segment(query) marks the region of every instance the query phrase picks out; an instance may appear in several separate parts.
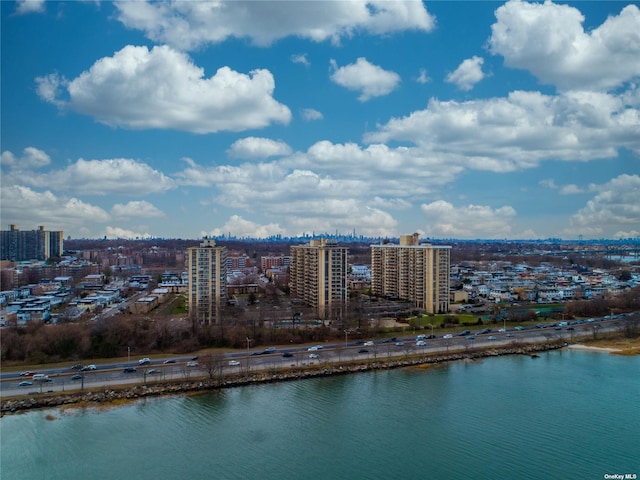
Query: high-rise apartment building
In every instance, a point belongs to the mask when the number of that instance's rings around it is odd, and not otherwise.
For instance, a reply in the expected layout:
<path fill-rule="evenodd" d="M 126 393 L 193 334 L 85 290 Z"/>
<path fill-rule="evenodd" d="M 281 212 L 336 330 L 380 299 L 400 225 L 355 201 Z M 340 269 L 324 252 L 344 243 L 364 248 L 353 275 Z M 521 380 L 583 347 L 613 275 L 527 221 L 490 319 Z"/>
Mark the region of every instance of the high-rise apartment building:
<path fill-rule="evenodd" d="M 219 312 L 221 304 L 226 301 L 227 293 L 226 285 L 227 281 L 227 252 L 225 246 L 216 246 L 215 241 L 205 237 L 200 246 L 187 248 L 188 280 L 188 306 L 190 315 L 201 323 L 212 324 L 217 323 L 220 318 Z"/>
<path fill-rule="evenodd" d="M 0 260 L 20 261 L 35 260 L 46 260 L 50 258 L 62 257 L 63 252 L 63 242 L 64 232 L 60 231 L 46 231 L 44 226 L 39 226 L 37 230 L 25 231 L 21 231 L 12 224 L 9 230 L 5 230 L 1 231 L 0 242 Z"/>
<path fill-rule="evenodd" d="M 345 310 L 348 296 L 347 285 L 348 248 L 344 247 L 339 247 L 335 241 L 323 239 L 319 240 L 311 240 L 309 244 L 291 247 L 290 281 L 291 297 L 303 299 L 304 303 L 317 309 L 320 318 L 328 318 Z"/>
<path fill-rule="evenodd" d="M 443 313 L 449 310 L 450 270 L 450 246 L 437 246 L 429 244 L 419 244 L 418 233 L 411 235 L 401 235 L 399 245 L 387 243 L 376 245 L 371 245 L 371 283 L 373 295 L 396 297 L 413 302 L 416 308 L 424 309 L 429 313 Z"/>

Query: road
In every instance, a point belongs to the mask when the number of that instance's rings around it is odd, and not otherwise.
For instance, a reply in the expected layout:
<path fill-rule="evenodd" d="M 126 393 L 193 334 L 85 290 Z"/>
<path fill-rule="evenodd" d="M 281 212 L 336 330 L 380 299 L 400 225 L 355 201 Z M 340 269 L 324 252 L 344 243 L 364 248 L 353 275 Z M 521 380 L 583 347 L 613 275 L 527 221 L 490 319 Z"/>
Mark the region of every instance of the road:
<path fill-rule="evenodd" d="M 533 327 L 520 331 L 511 328 L 504 332 L 493 332 L 486 333 L 472 332 L 472 336 L 454 336 L 448 340 L 439 335 L 436 339 L 426 340 L 425 346 L 416 346 L 415 336 L 375 342 L 372 346 L 365 346 L 360 342 L 325 344 L 318 346 L 318 351 L 311 351 L 305 346 L 278 349 L 271 353 L 256 350 L 251 354 L 235 352 L 224 354 L 223 372 L 271 370 L 314 364 L 347 362 L 358 359 L 370 359 L 384 357 L 397 357 L 420 353 L 450 353 L 491 346 L 503 347 L 513 343 L 536 343 L 559 339 L 571 341 L 573 337 L 592 333 L 594 327 L 603 332 L 612 331 L 618 328 L 619 318 L 609 318 L 605 317 L 581 324 L 571 325 L 572 331 L 565 327 L 554 327 L 546 323 L 544 328 Z M 201 365 L 187 366 L 194 361 L 191 356 L 170 359 L 173 363 L 164 363 L 164 359 L 155 359 L 145 365 L 139 365 L 138 359 L 133 361 L 98 364 L 95 370 L 81 372 L 65 367 L 39 369 L 33 373 L 45 374 L 50 378 L 50 382 L 35 382 L 30 386 L 20 387 L 20 381 L 32 381 L 31 377 L 20 376 L 20 372 L 0 373 L 0 398 L 30 393 L 78 391 L 83 388 L 88 388 L 142 384 L 149 382 L 165 380 L 187 380 L 192 377 L 200 377 L 206 374 Z M 132 367 L 137 370 L 132 373 L 124 373 L 125 367 Z M 72 380 L 73 375 L 83 375 L 80 380 Z M 240 365 L 228 365 L 231 360 L 238 361 Z M 289 352 L 292 356 L 287 358 L 282 356 L 283 352 Z M 316 354 L 319 358 L 309 358 L 310 354 Z M 488 338 L 495 337 L 495 341 Z"/>

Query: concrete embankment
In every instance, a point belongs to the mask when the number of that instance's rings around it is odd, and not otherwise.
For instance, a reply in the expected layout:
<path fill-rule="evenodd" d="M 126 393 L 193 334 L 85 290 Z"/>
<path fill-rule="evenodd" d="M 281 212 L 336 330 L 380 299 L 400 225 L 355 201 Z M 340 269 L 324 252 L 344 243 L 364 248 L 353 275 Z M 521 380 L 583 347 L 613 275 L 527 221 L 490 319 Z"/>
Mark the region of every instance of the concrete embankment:
<path fill-rule="evenodd" d="M 69 406 L 95 406 L 121 403 L 142 398 L 201 392 L 254 384 L 286 381 L 356 373 L 384 369 L 408 367 L 427 364 L 436 364 L 453 361 L 516 354 L 533 355 L 538 352 L 561 348 L 567 344 L 557 343 L 532 344 L 450 353 L 441 353 L 372 359 L 347 364 L 343 363 L 323 364 L 275 371 L 267 370 L 242 374 L 227 374 L 220 376 L 195 378 L 183 381 L 161 382 L 133 386 L 108 388 L 81 392 L 57 393 L 46 393 L 4 400 L 0 408 L 0 415 L 28 410 Z"/>

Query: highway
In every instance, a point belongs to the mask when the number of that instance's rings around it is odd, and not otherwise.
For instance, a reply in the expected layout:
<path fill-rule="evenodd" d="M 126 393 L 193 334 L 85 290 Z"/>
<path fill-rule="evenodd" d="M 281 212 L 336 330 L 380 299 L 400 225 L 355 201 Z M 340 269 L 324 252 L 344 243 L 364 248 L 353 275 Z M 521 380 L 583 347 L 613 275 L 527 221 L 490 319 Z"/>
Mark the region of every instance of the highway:
<path fill-rule="evenodd" d="M 602 333 L 617 329 L 620 316 L 591 319 L 580 324 L 558 327 L 554 323 L 540 324 L 540 328 L 532 327 L 522 330 L 509 329 L 505 332 L 492 331 L 487 333 L 472 330 L 470 335 L 455 335 L 451 338 L 443 338 L 442 334 L 433 339 L 426 340 L 424 346 L 417 346 L 415 336 L 399 338 L 393 340 L 380 340 L 366 346 L 361 342 L 338 343 L 317 345 L 317 350 L 310 351 L 308 346 L 298 346 L 280 349 L 267 353 L 263 349 L 250 352 L 231 352 L 224 354 L 223 371 L 227 373 L 246 371 L 274 370 L 311 364 L 336 363 L 387 357 L 399 357 L 421 353 L 449 353 L 465 351 L 471 348 L 504 347 L 513 343 L 537 343 L 560 339 L 572 343 L 573 338 L 591 334 L 596 327 Z M 20 372 L 0 373 L 0 398 L 33 393 L 78 391 L 84 388 L 90 388 L 142 384 L 168 380 L 185 380 L 207 376 L 206 368 L 202 365 L 189 366 L 198 360 L 192 356 L 170 358 L 171 363 L 165 363 L 165 359 L 153 359 L 148 364 L 140 365 L 138 359 L 124 362 L 97 364 L 95 370 L 81 371 L 67 367 L 35 369 L 32 373 L 48 375 L 50 381 L 43 382 L 33 381 L 31 376 L 20 376 Z M 30 381 L 32 385 L 20 387 L 19 382 Z M 135 368 L 135 372 L 125 373 L 126 367 Z M 283 352 L 289 352 L 292 357 L 283 357 Z M 229 365 L 232 360 L 240 365 Z M 309 358 L 314 353 L 318 358 Z"/>

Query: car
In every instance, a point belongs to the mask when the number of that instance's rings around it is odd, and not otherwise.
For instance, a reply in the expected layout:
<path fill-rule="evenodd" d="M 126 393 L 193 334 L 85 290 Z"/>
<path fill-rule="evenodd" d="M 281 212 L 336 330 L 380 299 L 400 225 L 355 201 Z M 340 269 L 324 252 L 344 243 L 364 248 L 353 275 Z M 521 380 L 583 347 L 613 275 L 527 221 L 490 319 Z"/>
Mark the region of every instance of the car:
<path fill-rule="evenodd" d="M 151 369 L 147 371 L 147 374 L 159 374 L 161 370 L 153 368 L 155 369 Z"/>
<path fill-rule="evenodd" d="M 495 340 L 498 338 L 492 335 L 490 336 L 486 339 L 491 340 Z"/>
<path fill-rule="evenodd" d="M 134 367 L 126 367 L 123 369 L 123 373 L 136 373 L 137 371 L 138 370 Z"/>
<path fill-rule="evenodd" d="M 509 333 L 505 335 L 505 337 L 510 338 L 514 337 L 514 335 L 510 333 Z"/>
<path fill-rule="evenodd" d="M 515 330 L 520 331 L 524 330 L 526 329 L 522 326 L 517 326 L 516 325 Z"/>
<path fill-rule="evenodd" d="M 467 338 L 465 339 L 470 340 L 475 340 L 475 336 L 471 335 L 469 335 L 465 337 Z"/>
<path fill-rule="evenodd" d="M 17 385 L 20 387 L 32 386 L 33 384 L 33 382 L 29 381 L 22 381 Z"/>
<path fill-rule="evenodd" d="M 82 367 L 82 365 L 80 364 L 76 364 L 72 366 L 71 369 L 76 370 L 80 370 Z"/>
<path fill-rule="evenodd" d="M 402 341 L 398 341 L 394 344 L 397 346 L 404 346 L 404 342 Z"/>
<path fill-rule="evenodd" d="M 502 333 L 507 331 L 506 330 L 505 328 L 501 328 L 497 330 L 499 331 L 498 332 Z"/>
<path fill-rule="evenodd" d="M 146 365 L 151 363 L 151 362 L 150 358 L 146 357 L 144 358 L 143 358 L 138 361 L 139 365 Z"/>
<path fill-rule="evenodd" d="M 310 353 L 312 354 L 309 354 L 309 358 L 311 359 L 315 359 L 319 358 L 319 355 L 314 353 Z"/>
<path fill-rule="evenodd" d="M 453 338 L 453 335 L 451 334 L 446 334 L 442 337 L 445 339 L 449 339 Z"/>
<path fill-rule="evenodd" d="M 93 364 L 89 364 L 91 365 L 87 365 L 81 368 L 81 371 L 89 371 L 96 370 L 97 368 L 97 366 Z"/>
<path fill-rule="evenodd" d="M 165 364 L 172 364 L 176 363 L 176 360 L 174 359 L 168 359 L 163 362 Z"/>
<path fill-rule="evenodd" d="M 416 341 L 420 341 L 425 339 L 427 335 L 421 334 L 416 337 Z"/>
<path fill-rule="evenodd" d="M 229 366 L 239 366 L 240 364 L 240 362 L 236 360 L 230 360 L 229 362 Z"/>
<path fill-rule="evenodd" d="M 32 378 L 34 382 L 51 382 L 51 380 L 48 375 L 44 374 L 34 374 Z"/>
<path fill-rule="evenodd" d="M 262 355 L 266 353 L 265 351 L 255 351 L 250 354 L 253 356 Z"/>
<path fill-rule="evenodd" d="M 423 340 L 421 340 L 416 342 L 416 346 L 425 346 L 428 344 Z"/>
<path fill-rule="evenodd" d="M 33 376 L 34 374 L 34 372 L 32 371 L 23 371 L 25 372 L 21 372 L 20 375 L 22 377 Z"/>
<path fill-rule="evenodd" d="M 361 354 L 369 353 L 369 350 L 365 349 L 361 349 L 357 352 Z"/>
<path fill-rule="evenodd" d="M 426 336 L 426 339 L 435 339 L 438 337 L 434 334 L 430 334 Z"/>
<path fill-rule="evenodd" d="M 309 351 L 317 351 L 319 350 L 317 346 L 313 346 L 311 347 L 310 347 L 306 350 Z"/>
<path fill-rule="evenodd" d="M 191 359 L 193 361 L 199 360 L 198 359 L 198 355 L 194 355 L 196 356 L 192 356 Z"/>
<path fill-rule="evenodd" d="M 364 344 L 364 346 L 373 346 L 374 344 L 374 342 L 372 341 L 366 341 Z"/>
<path fill-rule="evenodd" d="M 80 380 L 84 377 L 80 374 L 76 374 L 71 377 L 71 381 L 75 381 Z"/>
<path fill-rule="evenodd" d="M 274 347 L 269 347 L 264 350 L 265 353 L 272 353 L 276 351 L 276 348 Z"/>
<path fill-rule="evenodd" d="M 282 357 L 286 358 L 290 358 L 294 356 L 293 355 L 291 352 L 284 352 L 282 355 Z"/>
<path fill-rule="evenodd" d="M 567 328 L 568 331 L 572 331 L 576 329 L 572 326 L 571 326 Z"/>
<path fill-rule="evenodd" d="M 187 367 L 196 367 L 198 366 L 198 362 L 194 361 L 190 361 L 187 363 Z"/>
<path fill-rule="evenodd" d="M 468 330 L 464 330 L 457 335 L 459 336 L 467 336 L 471 334 L 472 333 Z"/>

